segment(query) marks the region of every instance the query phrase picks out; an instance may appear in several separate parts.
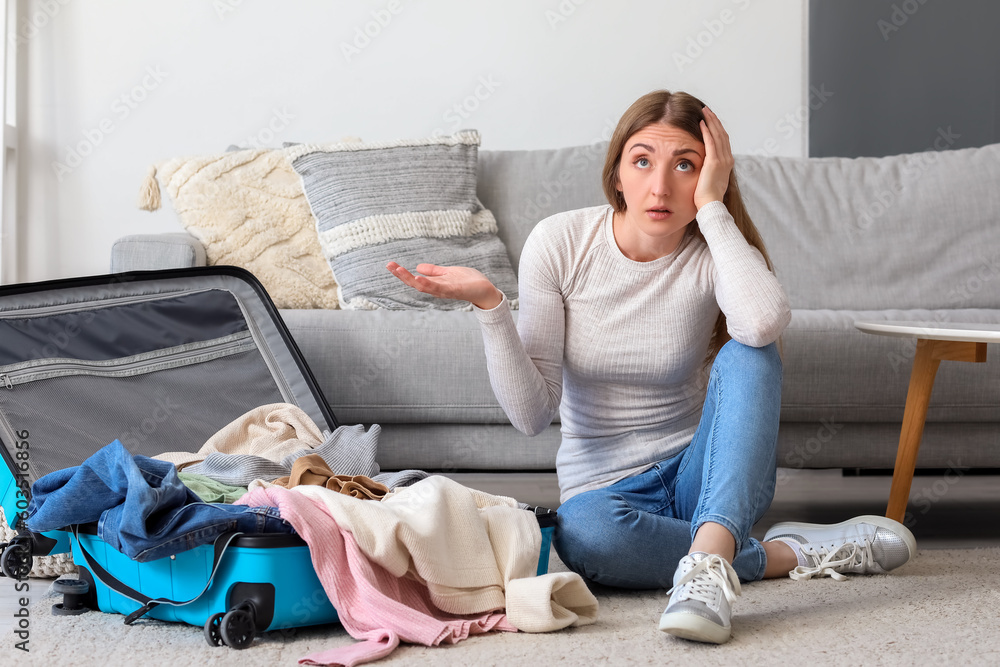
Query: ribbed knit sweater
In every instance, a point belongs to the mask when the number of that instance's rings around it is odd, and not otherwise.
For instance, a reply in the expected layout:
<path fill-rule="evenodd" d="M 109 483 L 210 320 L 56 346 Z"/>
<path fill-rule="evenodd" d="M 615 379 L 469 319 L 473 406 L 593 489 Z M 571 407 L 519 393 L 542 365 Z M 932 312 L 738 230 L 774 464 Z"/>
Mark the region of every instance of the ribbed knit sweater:
<path fill-rule="evenodd" d="M 600 488 L 641 472 L 687 447 L 699 422 L 707 385 L 704 362 L 719 309 L 726 315 L 729 334 L 737 341 L 757 348 L 775 342 L 791 318 L 786 295 L 759 252 L 745 240 L 722 202 L 711 202 L 698 212 L 697 219 L 704 241 L 690 230 L 672 254 L 643 263 L 625 257 L 614 239 L 611 207 L 606 205 L 560 213 L 538 223 L 524 245 L 519 266 L 520 311 L 516 325 L 506 301 L 491 310 L 475 309 L 484 337 L 489 374 L 495 395 L 514 427 L 529 435 L 538 434 L 560 414 L 562 439 L 556 462 L 562 502 L 583 491 Z"/>

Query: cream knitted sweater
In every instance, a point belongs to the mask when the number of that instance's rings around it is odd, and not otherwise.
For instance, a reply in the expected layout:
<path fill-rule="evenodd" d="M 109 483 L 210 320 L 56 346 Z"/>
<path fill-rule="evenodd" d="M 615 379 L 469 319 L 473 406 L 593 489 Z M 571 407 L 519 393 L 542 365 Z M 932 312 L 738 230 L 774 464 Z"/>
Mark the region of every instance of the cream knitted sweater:
<path fill-rule="evenodd" d="M 525 243 L 519 266 L 520 312 L 516 326 L 506 302 L 490 310 L 475 309 L 484 335 L 489 373 L 496 397 L 514 426 L 530 436 L 541 432 L 559 412 L 563 439 L 556 460 L 562 502 L 583 491 L 603 487 L 638 473 L 682 450 L 690 442 L 699 421 L 707 385 L 703 364 L 719 309 L 726 314 L 729 332 L 733 339 L 756 348 L 775 342 L 791 318 L 785 293 L 757 250 L 745 241 L 722 202 L 711 202 L 699 211 L 696 218 L 705 241 L 689 232 L 672 254 L 649 262 L 632 261 L 622 253 L 614 239 L 610 205 L 559 213 L 538 223 Z"/>

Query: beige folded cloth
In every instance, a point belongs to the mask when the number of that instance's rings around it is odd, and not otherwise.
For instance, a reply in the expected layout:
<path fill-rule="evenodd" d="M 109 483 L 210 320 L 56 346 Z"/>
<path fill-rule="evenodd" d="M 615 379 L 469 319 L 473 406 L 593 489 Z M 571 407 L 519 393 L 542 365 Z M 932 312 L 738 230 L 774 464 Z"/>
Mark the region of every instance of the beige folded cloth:
<path fill-rule="evenodd" d="M 358 498 L 379 500 L 389 492 L 389 488 L 363 475 L 337 475 L 328 466 L 321 456 L 313 453 L 299 458 L 294 461 L 290 475 L 276 479 L 272 484 L 286 488 L 291 488 L 302 485 L 322 486 L 332 491 Z"/>
<path fill-rule="evenodd" d="M 567 572 L 535 578 L 543 536 L 533 513 L 520 509 L 513 499 L 470 489 L 444 476 L 431 476 L 388 494 L 381 502 L 362 502 L 317 486 L 298 486 L 291 490 L 321 503 L 339 528 L 350 531 L 363 554 L 395 576 L 410 578 L 427 585 L 431 601 L 440 610 L 456 614 L 477 614 L 505 608 L 510 622 L 520 629 L 535 632 L 560 629 L 569 625 L 584 625 L 595 621 L 599 603 L 578 574 Z M 509 596 L 510 584 L 516 583 L 513 597 Z"/>
<path fill-rule="evenodd" d="M 508 620 L 522 632 L 550 632 L 570 626 L 581 626 L 595 623 L 598 615 L 598 602 L 581 577 L 577 573 L 559 572 L 528 578 L 514 579 L 507 582 L 506 593 L 506 610 Z"/>
<path fill-rule="evenodd" d="M 186 452 L 171 452 L 160 454 L 153 458 L 174 463 L 178 470 L 202 461 L 211 453 L 248 454 L 279 462 L 286 456 L 306 448 L 312 449 L 323 443 L 323 436 L 318 426 L 300 407 L 285 403 L 275 403 L 261 406 L 253 409 L 229 423 L 208 440 L 196 453 Z"/>

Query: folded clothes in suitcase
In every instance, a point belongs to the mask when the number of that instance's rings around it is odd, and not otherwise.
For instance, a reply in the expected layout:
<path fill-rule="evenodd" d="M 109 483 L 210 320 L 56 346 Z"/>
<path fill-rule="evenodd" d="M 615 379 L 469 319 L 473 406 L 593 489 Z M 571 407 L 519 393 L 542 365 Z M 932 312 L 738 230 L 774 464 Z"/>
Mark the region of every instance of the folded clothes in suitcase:
<path fill-rule="evenodd" d="M 131 621 L 142 615 L 204 626 L 209 641 L 244 648 L 259 631 L 335 622 L 337 615 L 313 569 L 307 545 L 296 535 L 220 535 L 214 542 L 145 562 L 135 561 L 98 538 L 94 524 L 33 534 L 24 527 L 31 484 L 48 473 L 76 466 L 116 439 L 131 454 L 151 457 L 166 451 L 195 451 L 220 429 L 255 407 L 280 402 L 300 407 L 323 431 L 334 431 L 339 426 L 309 368 L 267 294 L 254 276 L 240 269 L 220 266 L 109 275 L 0 287 L 0 452 L 6 465 L 0 468 L 0 503 L 9 522 L 19 533 L 3 550 L 0 567 L 6 576 L 27 577 L 33 556 L 70 552 L 88 586 L 60 583 L 68 602 L 56 612 L 72 613 L 85 606 L 126 614 Z M 543 510 L 538 514 L 543 536 L 539 573 L 546 571 L 554 514 Z"/>

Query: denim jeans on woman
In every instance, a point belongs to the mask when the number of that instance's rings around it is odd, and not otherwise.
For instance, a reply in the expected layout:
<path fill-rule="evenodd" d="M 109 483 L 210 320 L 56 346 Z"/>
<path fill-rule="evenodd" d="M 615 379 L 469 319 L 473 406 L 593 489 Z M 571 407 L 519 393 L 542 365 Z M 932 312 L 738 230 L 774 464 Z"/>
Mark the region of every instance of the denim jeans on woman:
<path fill-rule="evenodd" d="M 769 507 L 774 493 L 781 385 L 781 363 L 775 344 L 756 349 L 731 340 L 722 347 L 713 364 L 701 419 L 691 442 L 684 450 L 643 472 L 601 489 L 587 491 L 572 497 L 560 506 L 554 544 L 565 565 L 588 579 L 606 585 L 629 588 L 669 588 L 678 562 L 689 550 L 697 530 L 704 522 L 715 522 L 727 528 L 736 539 L 736 556 L 732 564 L 742 582 L 762 579 L 767 561 L 762 544 L 748 536 L 752 527 Z"/>
<path fill-rule="evenodd" d="M 147 561 L 169 556 L 212 542 L 221 534 L 232 531 L 249 534 L 264 533 L 294 533 L 291 525 L 281 519 L 277 509 L 269 507 L 253 507 L 205 503 L 179 479 L 174 464 L 139 455 L 133 456 L 116 440 L 95 453 L 80 465 L 43 476 L 33 484 L 27 522 L 27 527 L 37 533 L 97 521 L 97 535 L 109 545 L 137 561 Z"/>

